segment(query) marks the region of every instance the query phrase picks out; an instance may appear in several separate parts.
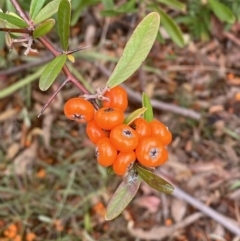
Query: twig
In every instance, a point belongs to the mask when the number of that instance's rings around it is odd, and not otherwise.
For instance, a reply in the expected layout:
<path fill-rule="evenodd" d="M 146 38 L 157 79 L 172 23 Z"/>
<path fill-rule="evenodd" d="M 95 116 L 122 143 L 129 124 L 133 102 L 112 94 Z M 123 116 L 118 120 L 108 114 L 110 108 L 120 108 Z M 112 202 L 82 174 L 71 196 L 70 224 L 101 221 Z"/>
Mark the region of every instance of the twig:
<path fill-rule="evenodd" d="M 90 94 L 88 90 L 80 83 L 70 71 L 67 66 L 66 64 L 65 64 L 62 69 L 66 77 L 67 81 L 64 81 L 63 83 L 51 97 L 43 108 L 38 116 L 40 116 L 43 112 L 48 106 L 59 91 L 67 82 L 71 82 L 84 94 Z M 25 13 L 17 1 L 18 0 L 11 0 L 12 3 L 15 8 L 19 14 L 29 26 L 28 30 L 34 30 L 34 24 Z M 53 46 L 51 42 L 49 42 L 45 37 L 41 37 L 37 39 L 56 57 L 62 54 L 63 52 L 64 51 L 59 51 Z M 92 103 L 97 110 L 99 108 L 96 102 L 97 101 L 92 101 Z M 31 40 L 28 44 L 28 48 L 27 50 L 28 52 L 31 48 Z M 29 36 L 30 41 L 32 37 L 32 36 L 30 34 Z M 73 52 L 81 50 L 82 49 L 77 49 L 79 50 L 73 50 Z"/>
<path fill-rule="evenodd" d="M 18 0 L 10 0 L 13 5 L 20 16 L 28 25 L 30 30 L 33 30 L 34 29 L 34 25 L 33 23 L 28 17 L 24 11 L 23 11 L 21 7 L 17 1 Z"/>
<path fill-rule="evenodd" d="M 21 71 L 42 65 L 48 62 L 54 58 L 52 56 L 48 56 L 46 57 L 42 57 L 40 60 L 23 64 L 19 66 L 12 67 L 12 68 L 1 71 L 0 72 L 0 76 L 6 76 L 14 74 Z"/>
<path fill-rule="evenodd" d="M 224 32 L 223 35 L 234 43 L 239 47 L 240 47 L 240 40 L 235 37 L 232 33 L 228 32 Z"/>
<path fill-rule="evenodd" d="M 9 33 L 19 33 L 28 34 L 32 34 L 32 31 L 27 29 L 23 29 L 9 28 L 0 28 L 0 32 L 1 31 Z"/>
<path fill-rule="evenodd" d="M 49 98 L 47 102 L 42 109 L 38 115 L 38 119 L 40 117 L 45 110 L 56 96 L 60 91 L 69 81 L 69 79 L 67 79 L 56 89 L 58 90 L 54 91 L 53 95 Z"/>
<path fill-rule="evenodd" d="M 152 103 L 153 108 L 161 110 L 168 111 L 181 115 L 197 120 L 199 120 L 201 119 L 201 115 L 193 110 L 188 109 L 183 107 L 175 106 L 177 105 L 165 103 L 157 100 L 151 100 L 151 105 Z M 142 102 L 142 98 L 140 94 L 126 86 L 127 85 L 122 84 L 127 92 L 129 97 L 135 101 L 136 101 L 140 103 Z M 110 72 L 102 65 L 98 65 L 99 70 L 104 74 L 109 77 L 110 76 Z"/>
<path fill-rule="evenodd" d="M 196 208 L 214 220 L 219 223 L 227 229 L 232 233 L 233 233 L 236 235 L 240 236 L 240 226 L 237 226 L 237 222 L 235 222 L 229 218 L 228 218 L 212 209 L 193 197 L 188 194 L 178 187 L 174 185 L 175 187 L 173 195 L 177 198 L 185 201 L 189 204 Z M 160 173 L 159 173 L 163 178 L 167 180 L 168 179 L 162 172 Z"/>

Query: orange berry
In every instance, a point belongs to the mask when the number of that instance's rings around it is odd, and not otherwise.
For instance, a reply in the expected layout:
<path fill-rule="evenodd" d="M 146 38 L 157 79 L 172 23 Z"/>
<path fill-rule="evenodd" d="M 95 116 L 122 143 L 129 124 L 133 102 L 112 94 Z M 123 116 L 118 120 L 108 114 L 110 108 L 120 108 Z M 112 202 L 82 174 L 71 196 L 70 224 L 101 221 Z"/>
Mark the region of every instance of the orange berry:
<path fill-rule="evenodd" d="M 154 120 L 149 123 L 151 128 L 151 135 L 154 136 L 159 137 L 160 141 L 164 144 L 162 145 L 167 145 L 171 143 L 172 139 L 172 135 L 171 133 L 165 125 L 157 120 Z"/>
<path fill-rule="evenodd" d="M 109 138 L 105 137 L 107 138 L 103 138 L 98 141 L 96 147 L 96 154 L 97 160 L 99 164 L 105 167 L 111 166 L 114 162 L 117 156 L 117 152 L 116 148 L 114 148 Z"/>
<path fill-rule="evenodd" d="M 120 86 L 116 86 L 108 91 L 103 95 L 106 97 L 108 97 L 109 100 L 108 101 L 106 100 L 102 101 L 103 107 L 107 107 L 118 108 L 122 110 L 123 111 L 125 111 L 128 105 L 128 98 L 127 93 L 124 88 Z"/>
<path fill-rule="evenodd" d="M 144 166 L 149 167 L 154 167 L 158 166 L 162 164 L 166 161 L 167 156 L 166 155 L 166 150 L 164 146 L 158 137 L 157 137 L 151 136 L 153 137 L 146 137 L 141 140 L 138 145 L 135 152 L 136 152 L 136 156 L 138 161 Z"/>
<path fill-rule="evenodd" d="M 90 121 L 93 119 L 95 110 L 94 109 L 93 105 L 88 101 L 82 98 L 78 97 L 77 98 L 73 98 L 67 101 L 64 106 L 64 112 L 65 116 L 69 119 L 74 120 L 80 123 L 85 123 Z"/>
<path fill-rule="evenodd" d="M 101 128 L 105 130 L 110 130 L 119 125 L 123 123 L 124 119 L 124 115 L 123 111 L 118 108 L 100 108 L 95 114 L 94 119 L 97 125 Z"/>
<path fill-rule="evenodd" d="M 151 128 L 148 122 L 143 118 L 138 118 L 134 120 L 130 125 L 131 128 L 135 130 L 138 134 L 139 136 L 139 140 L 140 140 L 145 137 L 151 136 Z"/>
<path fill-rule="evenodd" d="M 113 164 L 113 171 L 118 175 L 123 175 L 125 174 L 127 169 L 129 165 L 129 164 L 133 163 L 136 159 L 136 155 L 134 151 L 130 151 L 125 153 L 121 152 L 118 154 L 116 159 Z"/>
<path fill-rule="evenodd" d="M 115 148 L 119 151 L 124 152 L 128 152 L 132 151 L 137 147 L 139 140 L 139 138 L 137 132 L 127 125 L 123 124 L 121 124 L 112 129 L 110 133 L 110 138 L 111 142 Z"/>
<path fill-rule="evenodd" d="M 106 131 L 102 129 L 98 126 L 94 120 L 90 121 L 87 125 L 86 130 L 87 135 L 92 143 L 96 144 L 101 138 L 108 137 L 109 133 Z"/>

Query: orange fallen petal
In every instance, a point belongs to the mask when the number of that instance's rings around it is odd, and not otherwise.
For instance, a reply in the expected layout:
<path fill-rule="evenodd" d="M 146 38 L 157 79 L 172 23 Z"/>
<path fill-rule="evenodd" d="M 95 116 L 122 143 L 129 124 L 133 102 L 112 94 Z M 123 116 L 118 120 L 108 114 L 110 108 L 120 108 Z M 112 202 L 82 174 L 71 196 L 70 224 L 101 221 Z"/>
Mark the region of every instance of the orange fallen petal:
<path fill-rule="evenodd" d="M 34 241 L 36 239 L 36 235 L 35 234 L 30 232 L 30 234 L 29 232 L 26 236 L 26 241 Z"/>

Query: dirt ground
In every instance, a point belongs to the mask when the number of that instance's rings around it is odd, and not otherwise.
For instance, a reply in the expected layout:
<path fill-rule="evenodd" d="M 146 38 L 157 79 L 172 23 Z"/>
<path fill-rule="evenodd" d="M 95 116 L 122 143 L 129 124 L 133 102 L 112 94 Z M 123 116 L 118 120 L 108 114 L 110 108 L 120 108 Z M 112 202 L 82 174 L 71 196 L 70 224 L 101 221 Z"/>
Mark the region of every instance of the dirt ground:
<path fill-rule="evenodd" d="M 141 106 L 139 96 L 145 91 L 151 98 L 154 108 L 155 117 L 167 125 L 173 134 L 173 141 L 169 148 L 169 159 L 167 163 L 156 170 L 159 175 L 165 177 L 179 190 L 172 195 L 158 193 L 143 183 L 134 199 L 123 213 L 113 221 L 105 221 L 104 217 L 107 204 L 122 178 L 107 174 L 107 170 L 97 165 L 94 155 L 94 147 L 86 137 L 85 127 L 66 119 L 63 113 L 64 102 L 70 98 L 80 94 L 78 89 L 70 84 L 64 88 L 41 117 L 37 118 L 39 112 L 53 91 L 65 78 L 61 75 L 50 90 L 42 93 L 38 88 L 38 76 L 25 84 L 23 80 L 34 75 L 43 63 L 51 58 L 50 54 L 40 43 L 36 43 L 39 53 L 23 57 L 23 47 L 18 46 L 9 53 L 5 47 L 1 52 L 6 61 L 0 72 L 0 93 L 16 83 L 24 83 L 18 88 L 0 100 L 0 240 L 87 240 L 121 241 L 154 240 L 204 241 L 212 240 L 223 241 L 240 240 L 236 232 L 223 225 L 229 223 L 240 231 L 240 52 L 240 24 L 235 24 L 228 33 L 219 31 L 213 34 L 209 42 L 192 41 L 183 49 L 177 48 L 168 38 L 164 45 L 156 41 L 147 59 L 136 73 L 124 83 L 129 95 L 128 113 Z M 106 81 L 139 19 L 135 16 L 129 19 L 125 17 L 100 18 L 95 8 L 86 13 L 77 26 L 71 29 L 71 49 L 82 46 L 91 45 L 89 48 L 75 55 L 76 60 L 70 69 L 84 84 L 94 90 L 98 87 L 104 87 Z M 214 219 L 208 211 L 204 212 L 203 207 L 209 207 L 221 216 Z M 49 37 L 51 41 L 57 44 L 56 34 L 52 33 Z M 10 230 L 15 230 L 15 237 L 9 237 Z M 181 196 L 182 191 L 189 196 Z M 195 205 L 200 201 L 200 207 Z"/>

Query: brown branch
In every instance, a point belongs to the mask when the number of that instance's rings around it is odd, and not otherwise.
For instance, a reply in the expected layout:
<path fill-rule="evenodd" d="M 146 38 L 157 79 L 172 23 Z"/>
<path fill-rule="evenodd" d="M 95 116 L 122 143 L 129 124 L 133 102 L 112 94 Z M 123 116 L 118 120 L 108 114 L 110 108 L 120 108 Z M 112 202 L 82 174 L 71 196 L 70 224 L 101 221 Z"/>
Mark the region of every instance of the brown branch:
<path fill-rule="evenodd" d="M 240 228 L 238 224 L 231 219 L 217 212 L 211 208 L 207 206 L 203 203 L 191 196 L 185 192 L 175 185 L 174 184 L 175 188 L 173 194 L 176 198 L 183 200 L 194 207 L 199 210 L 206 215 L 222 225 L 224 227 L 232 233 L 236 235 L 240 236 Z M 169 180 L 168 179 L 165 174 L 161 171 L 161 174 L 159 171 L 158 173 L 160 176 L 167 180 Z"/>
<path fill-rule="evenodd" d="M 51 56 L 47 56 L 45 57 L 41 57 L 41 59 L 37 61 L 29 62 L 28 63 L 17 66 L 15 66 L 11 68 L 1 71 L 0 72 L 0 76 L 6 76 L 14 74 L 27 69 L 31 69 L 31 68 L 39 66 L 44 64 L 48 62 L 54 58 Z"/>

